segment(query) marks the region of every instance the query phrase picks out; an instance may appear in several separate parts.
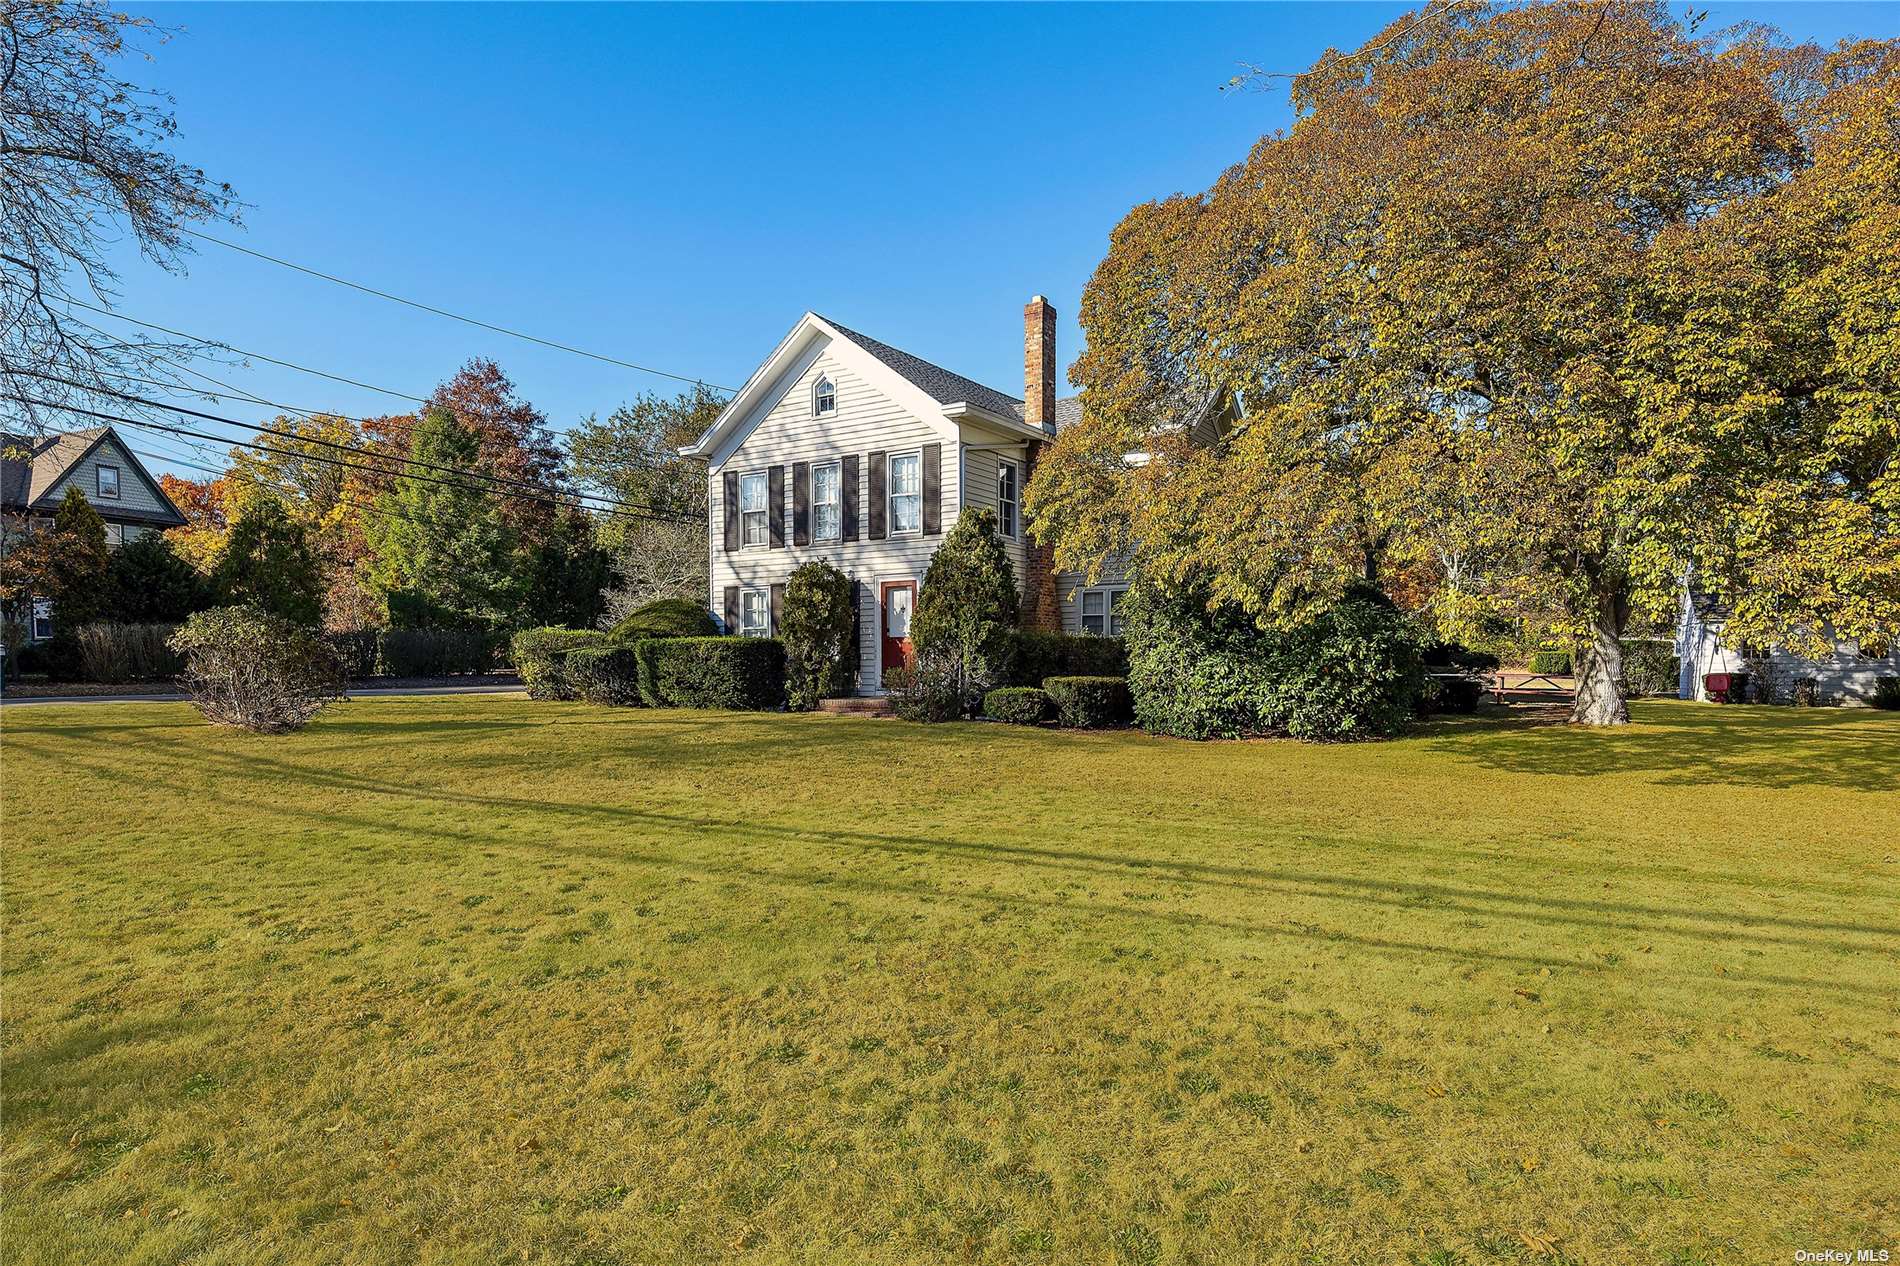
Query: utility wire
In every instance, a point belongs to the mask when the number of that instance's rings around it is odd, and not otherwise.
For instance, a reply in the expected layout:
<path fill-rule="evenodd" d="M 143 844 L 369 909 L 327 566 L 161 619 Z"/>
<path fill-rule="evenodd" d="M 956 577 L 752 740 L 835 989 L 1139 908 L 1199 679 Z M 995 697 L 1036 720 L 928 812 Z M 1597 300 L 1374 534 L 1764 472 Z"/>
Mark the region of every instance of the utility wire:
<path fill-rule="evenodd" d="M 698 522 L 696 517 L 619 509 L 599 509 L 552 495 L 510 491 L 504 488 L 472 486 L 467 480 L 498 478 L 467 471 L 453 471 L 460 477 L 455 479 L 438 478 L 405 470 L 391 471 L 379 467 L 275 447 L 258 441 L 234 441 L 229 438 L 181 427 L 14 395 L 1 397 L 29 405 L 48 408 L 130 426 L 257 449 L 262 452 L 414 481 L 473 490 L 564 508 L 584 510 L 593 509 L 605 515 L 655 521 Z M 244 426 L 248 424 L 218 418 L 231 425 Z M 300 442 L 315 442 L 306 437 L 297 437 Z"/>
<path fill-rule="evenodd" d="M 278 365 L 289 369 L 421 404 L 429 403 L 425 398 L 359 381 L 285 360 L 246 350 L 218 340 L 206 338 L 153 323 L 140 320 L 112 310 L 87 304 L 74 299 L 67 299 L 67 304 L 179 338 L 186 339 L 206 347 L 220 348 L 228 352 Z"/>
<path fill-rule="evenodd" d="M 562 497 L 559 493 L 529 481 L 430 462 L 402 455 L 383 453 L 267 425 L 250 423 L 177 405 L 167 404 L 101 387 L 91 387 L 51 375 L 31 372 L 30 376 L 81 388 L 129 403 L 160 409 L 210 422 L 233 426 L 367 458 L 374 462 L 392 462 L 523 489 L 540 497 Z M 636 514 L 673 518 L 683 522 L 698 522 L 697 516 L 668 513 L 594 494 L 572 494 L 576 503 L 588 498 L 605 503 L 606 507 Z M 242 444 L 247 442 L 213 436 L 219 442 Z M 378 473 L 401 476 L 407 472 L 383 470 Z M 307 454 L 291 454 L 311 460 L 321 460 Z M 363 469 L 378 470 L 374 465 Z"/>
<path fill-rule="evenodd" d="M 186 227 L 181 230 L 201 240 L 376 297 L 487 330 L 609 364 L 681 382 L 706 386 L 729 395 L 735 394 L 734 389 L 707 382 L 703 379 L 662 370 L 532 335 L 401 296 L 300 264 Z"/>

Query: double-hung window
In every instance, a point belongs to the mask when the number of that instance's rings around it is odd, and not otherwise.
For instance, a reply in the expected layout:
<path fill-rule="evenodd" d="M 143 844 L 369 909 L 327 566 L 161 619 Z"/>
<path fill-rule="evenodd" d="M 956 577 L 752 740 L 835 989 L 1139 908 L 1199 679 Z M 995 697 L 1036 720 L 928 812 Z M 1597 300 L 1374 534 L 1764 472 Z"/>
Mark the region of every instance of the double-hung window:
<path fill-rule="evenodd" d="M 997 502 L 998 530 L 1003 536 L 1013 539 L 1018 533 L 1020 497 L 1019 490 L 1019 466 L 1013 461 L 1004 460 L 998 462 L 998 479 Z"/>
<path fill-rule="evenodd" d="M 812 469 L 812 529 L 814 543 L 838 542 L 841 538 L 841 463 L 835 461 L 816 465 Z"/>
<path fill-rule="evenodd" d="M 96 468 L 96 488 L 98 496 L 109 499 L 120 499 L 120 470 L 117 466 L 100 465 Z"/>
<path fill-rule="evenodd" d="M 889 506 L 890 530 L 893 535 L 921 533 L 922 490 L 921 485 L 921 454 L 913 452 L 891 456 L 889 460 Z"/>
<path fill-rule="evenodd" d="M 1124 630 L 1122 603 L 1126 591 L 1122 589 L 1089 589 L 1082 592 L 1081 628 L 1085 634 L 1121 636 Z"/>
<path fill-rule="evenodd" d="M 769 533 L 767 499 L 767 475 L 763 471 L 741 475 L 739 483 L 740 496 L 741 542 L 744 547 L 768 544 Z"/>
<path fill-rule="evenodd" d="M 769 592 L 764 589 L 747 589 L 742 591 L 740 602 L 740 635 L 750 637 L 766 637 L 770 635 L 769 620 Z"/>

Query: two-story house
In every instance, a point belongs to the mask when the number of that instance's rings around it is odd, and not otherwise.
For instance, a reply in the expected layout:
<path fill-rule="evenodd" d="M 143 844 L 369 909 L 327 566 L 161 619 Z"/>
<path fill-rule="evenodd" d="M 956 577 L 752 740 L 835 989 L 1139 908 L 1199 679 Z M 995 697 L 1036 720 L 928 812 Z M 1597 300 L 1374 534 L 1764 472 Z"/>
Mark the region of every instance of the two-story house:
<path fill-rule="evenodd" d="M 30 531 L 49 526 L 69 488 L 78 488 L 105 521 L 108 547 L 115 547 L 144 535 L 186 525 L 186 520 L 133 452 L 109 425 L 64 433 L 40 436 L 0 434 L 0 509 L 5 531 Z M 52 615 L 50 603 L 34 602 L 29 637 L 36 640 L 51 635 Z"/>
<path fill-rule="evenodd" d="M 708 462 L 710 521 L 710 609 L 729 632 L 763 636 L 777 632 L 787 576 L 808 559 L 826 559 L 852 579 L 857 597 L 860 694 L 881 693 L 883 674 L 906 658 L 910 616 L 931 556 L 964 509 L 992 509 L 1021 588 L 1026 626 L 1108 634 L 1119 630 L 1118 603 L 1126 585 L 1112 574 L 1091 587 L 1078 574 L 1054 572 L 1049 550 L 1026 539 L 1021 494 L 1042 446 L 1081 414 L 1079 398 L 1056 399 L 1055 310 L 1039 295 L 1025 308 L 1025 395 L 1019 399 L 807 312 L 698 440 L 680 451 Z"/>

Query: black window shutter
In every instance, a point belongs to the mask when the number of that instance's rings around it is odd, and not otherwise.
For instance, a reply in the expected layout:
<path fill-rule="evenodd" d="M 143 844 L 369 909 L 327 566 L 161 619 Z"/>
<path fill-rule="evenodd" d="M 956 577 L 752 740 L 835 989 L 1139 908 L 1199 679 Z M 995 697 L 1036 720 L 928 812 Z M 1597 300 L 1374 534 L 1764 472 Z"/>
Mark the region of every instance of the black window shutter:
<path fill-rule="evenodd" d="M 941 502 L 942 496 L 941 463 L 942 444 L 933 442 L 922 447 L 922 530 L 924 534 L 939 534 L 942 529 Z"/>
<path fill-rule="evenodd" d="M 737 471 L 726 471 L 723 476 L 724 549 L 729 552 L 738 550 L 740 544 L 739 491 L 739 475 Z"/>
<path fill-rule="evenodd" d="M 811 470 L 809 462 L 795 462 L 793 468 L 793 544 L 801 546 L 809 545 L 811 541 Z"/>
<path fill-rule="evenodd" d="M 886 452 L 875 451 L 868 454 L 869 469 L 868 508 L 868 539 L 881 540 L 886 538 L 887 499 L 886 494 Z"/>
<path fill-rule="evenodd" d="M 861 649 L 860 645 L 864 586 L 854 578 L 851 583 L 851 598 L 853 618 L 850 646 L 844 658 L 847 665 L 855 672 L 861 661 Z"/>
<path fill-rule="evenodd" d="M 768 469 L 768 501 L 769 543 L 771 548 L 783 548 L 785 544 L 784 530 L 785 484 L 784 466 L 774 465 Z"/>
<path fill-rule="evenodd" d="M 780 636 L 786 586 L 782 583 L 771 585 L 769 593 L 770 609 L 770 634 L 775 637 Z"/>
<path fill-rule="evenodd" d="M 724 623 L 728 634 L 737 634 L 739 630 L 739 616 L 740 590 L 737 585 L 724 587 L 723 597 Z"/>
<path fill-rule="evenodd" d="M 846 541 L 857 541 L 859 534 L 859 459 L 855 453 L 841 457 L 841 540 Z"/>

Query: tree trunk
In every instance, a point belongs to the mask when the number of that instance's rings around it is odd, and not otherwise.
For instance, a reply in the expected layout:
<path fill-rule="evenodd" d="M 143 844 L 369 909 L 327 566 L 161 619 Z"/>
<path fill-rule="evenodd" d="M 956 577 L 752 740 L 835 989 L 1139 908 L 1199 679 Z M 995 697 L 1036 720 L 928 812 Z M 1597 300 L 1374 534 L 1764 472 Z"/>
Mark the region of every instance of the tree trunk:
<path fill-rule="evenodd" d="M 1578 650 L 1579 661 L 1575 667 L 1575 700 L 1570 720 L 1574 724 L 1597 726 L 1625 725 L 1629 723 L 1629 713 L 1624 691 L 1622 656 L 1620 639 L 1628 620 L 1628 602 L 1621 594 L 1603 594 L 1600 599 L 1587 637 Z"/>

